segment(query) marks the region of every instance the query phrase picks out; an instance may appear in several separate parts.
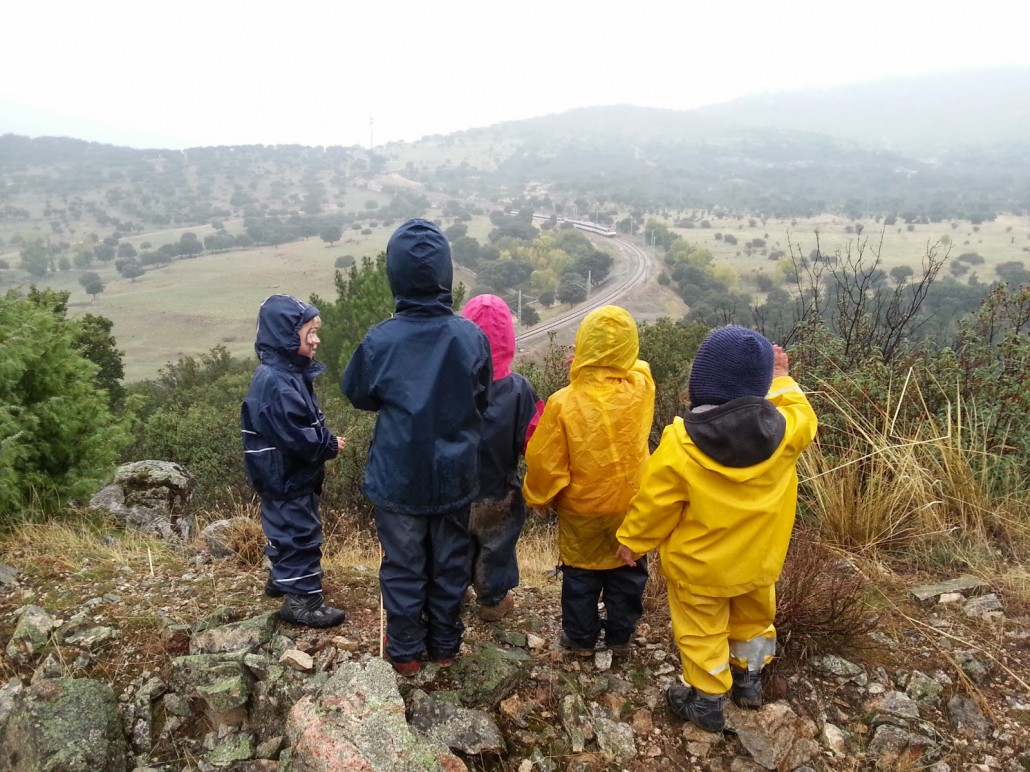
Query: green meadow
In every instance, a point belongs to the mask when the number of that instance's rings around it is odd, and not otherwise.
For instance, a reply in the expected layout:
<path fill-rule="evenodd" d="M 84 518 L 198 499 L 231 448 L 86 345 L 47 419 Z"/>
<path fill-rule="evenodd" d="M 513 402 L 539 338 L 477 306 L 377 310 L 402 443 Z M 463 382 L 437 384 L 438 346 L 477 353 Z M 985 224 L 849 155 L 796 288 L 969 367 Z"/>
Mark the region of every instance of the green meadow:
<path fill-rule="evenodd" d="M 317 238 L 280 245 L 202 255 L 150 270 L 134 281 L 120 277 L 112 264 L 94 264 L 106 287 L 94 300 L 78 284 L 79 270 L 72 270 L 49 276 L 41 285 L 70 291 L 69 316 L 95 312 L 112 320 L 119 349 L 125 352 L 125 381 L 132 382 L 155 376 L 163 365 L 222 345 L 235 356 L 251 356 L 257 308 L 266 295 L 281 292 L 307 298 L 313 293 L 334 299 L 334 265 L 339 256 L 375 256 L 384 248 L 393 226 L 376 228 L 368 236 L 350 229 L 331 247 Z M 817 218 L 789 220 L 705 217 L 710 227 L 674 228 L 684 239 L 710 249 L 717 265 L 730 267 L 744 289 L 751 288 L 756 272 L 774 273 L 785 260 L 772 261 L 769 255 L 777 250 L 807 255 L 815 248 L 817 230 L 823 253 L 858 249 L 859 241 L 867 241 L 867 256 L 879 247 L 882 225 L 866 220 L 861 235 L 854 233 L 856 221 L 829 215 Z M 966 221 L 914 225 L 911 230 L 903 222 L 883 229 L 882 266 L 886 271 L 897 265 L 908 265 L 917 271 L 928 244 L 944 238 L 951 250 L 951 264 L 963 253 L 976 252 L 984 258 L 983 265 L 973 265 L 957 279 L 965 282 L 974 272 L 982 283 L 995 279 L 993 265 L 1013 261 L 1030 264 L 1030 217 L 1003 216 L 977 227 Z M 125 237 L 138 248 L 147 241 L 154 247 L 178 240 L 183 232 L 192 231 L 201 239 L 213 230 L 209 225 L 158 231 Z M 655 316 L 654 288 L 626 298 L 626 307 L 647 319 Z M 28 278 L 17 269 L 0 272 L 0 289 L 28 286 Z M 492 226 L 483 216 L 469 223 L 469 234 L 483 242 Z M 474 289 L 474 275 L 459 268 L 455 279 Z M 242 224 L 232 220 L 224 223 L 229 232 L 237 232 Z M 745 245 L 757 238 L 765 241 L 765 247 L 749 248 Z M 6 255 L 13 269 L 18 260 L 17 253 Z M 736 246 L 725 242 L 727 233 L 737 237 Z M 679 307 L 669 292 L 670 298 L 667 308 Z M 374 198 L 372 191 L 363 191 L 360 196 Z"/>
<path fill-rule="evenodd" d="M 941 249 L 950 249 L 950 263 L 964 253 L 976 253 L 985 259 L 982 265 L 971 265 L 968 272 L 956 277 L 965 282 L 975 272 L 981 283 L 991 283 L 996 277 L 993 267 L 1004 262 L 1022 262 L 1030 266 L 1030 217 L 1006 215 L 977 226 L 965 221 L 907 225 L 900 221 L 890 226 L 871 220 L 854 221 L 848 218 L 826 215 L 814 218 L 776 219 L 740 218 L 698 217 L 697 222 L 707 219 L 711 227 L 673 228 L 682 238 L 711 250 L 717 265 L 731 267 L 743 279 L 757 271 L 773 272 L 776 267 L 769 254 L 781 251 L 807 257 L 818 245 L 824 255 L 851 250 L 853 255 L 863 242 L 867 259 L 872 259 L 879 250 L 883 269 L 887 271 L 896 266 L 907 265 L 917 271 L 929 244 L 941 241 Z M 757 238 L 765 241 L 765 247 L 749 250 L 746 245 Z M 737 244 L 730 244 L 716 234 L 735 236 Z M 862 225 L 861 234 L 854 233 L 857 224 Z M 942 274 L 951 275 L 950 266 L 946 266 Z"/>

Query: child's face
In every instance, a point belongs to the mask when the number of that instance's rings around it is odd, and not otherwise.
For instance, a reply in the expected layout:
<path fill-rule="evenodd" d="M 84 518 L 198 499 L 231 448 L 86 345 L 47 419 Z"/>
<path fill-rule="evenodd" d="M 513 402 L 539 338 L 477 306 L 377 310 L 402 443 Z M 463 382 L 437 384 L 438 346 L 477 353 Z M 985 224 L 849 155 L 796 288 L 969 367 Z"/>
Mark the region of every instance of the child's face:
<path fill-rule="evenodd" d="M 315 316 L 301 327 L 299 332 L 300 344 L 298 350 L 299 354 L 310 358 L 314 358 L 317 348 L 320 343 L 318 332 L 321 326 L 321 320 L 319 316 Z"/>

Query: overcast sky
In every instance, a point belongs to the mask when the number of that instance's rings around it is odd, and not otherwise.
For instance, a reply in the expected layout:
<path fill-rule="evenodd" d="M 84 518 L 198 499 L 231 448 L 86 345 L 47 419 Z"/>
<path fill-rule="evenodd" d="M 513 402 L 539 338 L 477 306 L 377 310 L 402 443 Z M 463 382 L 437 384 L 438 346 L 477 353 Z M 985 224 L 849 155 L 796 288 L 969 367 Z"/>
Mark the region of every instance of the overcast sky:
<path fill-rule="evenodd" d="M 1030 5 L 1022 0 L 763 0 L 759 2 L 664 0 L 593 0 L 438 0 L 432 3 L 403 0 L 202 0 L 9 0 L 0 16 L 4 29 L 0 50 L 0 134 L 57 135 L 135 146 L 178 147 L 233 144 L 375 145 L 561 112 L 576 107 L 619 104 L 686 109 L 752 94 L 818 88 L 891 76 L 942 72 L 965 67 L 1030 63 Z"/>

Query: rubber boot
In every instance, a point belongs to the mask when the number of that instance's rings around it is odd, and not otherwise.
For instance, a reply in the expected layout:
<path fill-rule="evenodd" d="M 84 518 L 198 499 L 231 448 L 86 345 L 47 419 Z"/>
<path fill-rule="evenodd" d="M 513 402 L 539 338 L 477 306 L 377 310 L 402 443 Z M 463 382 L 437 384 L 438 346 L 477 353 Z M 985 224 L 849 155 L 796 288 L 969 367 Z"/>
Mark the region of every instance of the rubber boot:
<path fill-rule="evenodd" d="M 286 594 L 279 616 L 285 621 L 298 625 L 316 628 L 327 628 L 342 624 L 346 619 L 346 613 L 341 609 L 337 609 L 326 604 L 321 593 L 313 593 L 308 595 Z"/>
<path fill-rule="evenodd" d="M 731 666 L 732 685 L 731 694 L 732 701 L 740 708 L 757 709 L 763 705 L 763 692 L 761 676 L 761 671 L 755 672 L 735 666 Z"/>
<path fill-rule="evenodd" d="M 721 732 L 725 724 L 723 709 L 724 695 L 713 695 L 702 692 L 693 687 L 680 684 L 675 684 L 667 688 L 665 695 L 668 706 L 677 716 L 691 721 L 705 731 L 714 732 Z"/>

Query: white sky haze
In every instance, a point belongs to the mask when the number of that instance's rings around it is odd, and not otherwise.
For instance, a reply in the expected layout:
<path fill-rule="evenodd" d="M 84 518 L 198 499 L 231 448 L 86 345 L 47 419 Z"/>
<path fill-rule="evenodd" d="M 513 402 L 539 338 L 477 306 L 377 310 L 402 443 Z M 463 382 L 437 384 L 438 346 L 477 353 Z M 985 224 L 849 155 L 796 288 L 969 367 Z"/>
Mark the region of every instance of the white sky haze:
<path fill-rule="evenodd" d="M 0 134 L 57 135 L 134 146 L 175 147 L 238 144 L 375 145 L 561 112 L 576 107 L 620 104 L 681 109 L 728 101 L 743 95 L 824 87 L 888 77 L 985 66 L 1030 64 L 1030 46 L 1026 44 L 1030 5 L 1019 1 L 783 0 L 776 2 L 653 0 L 620 3 L 553 0 L 439 0 L 435 3 L 381 0 L 236 1 L 12 0 L 1 13 L 5 30 L 0 56 Z"/>

